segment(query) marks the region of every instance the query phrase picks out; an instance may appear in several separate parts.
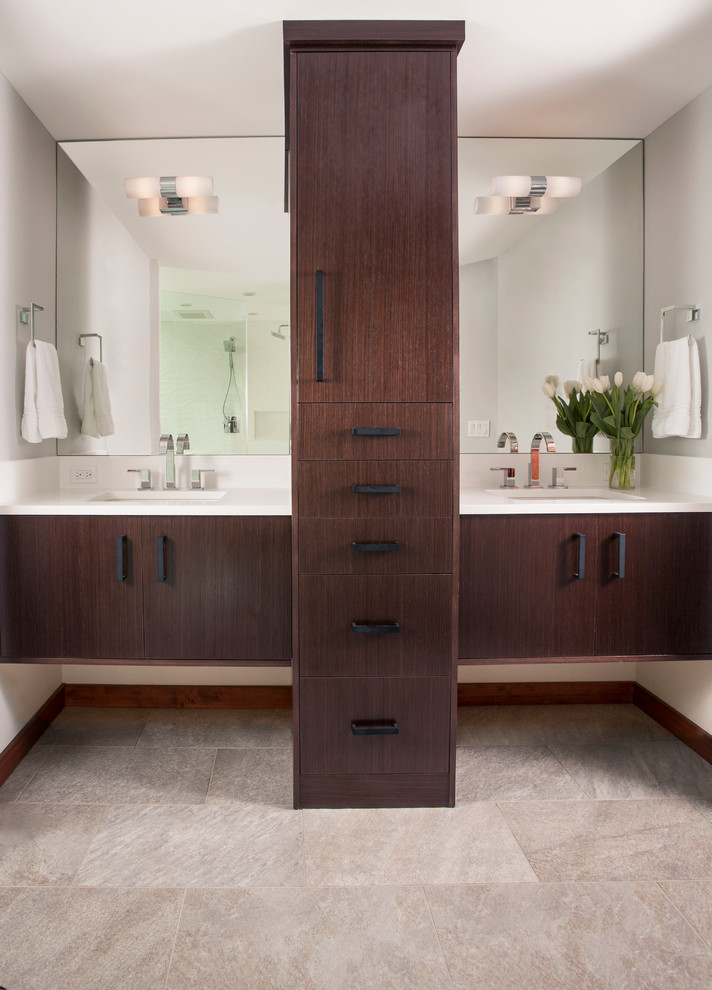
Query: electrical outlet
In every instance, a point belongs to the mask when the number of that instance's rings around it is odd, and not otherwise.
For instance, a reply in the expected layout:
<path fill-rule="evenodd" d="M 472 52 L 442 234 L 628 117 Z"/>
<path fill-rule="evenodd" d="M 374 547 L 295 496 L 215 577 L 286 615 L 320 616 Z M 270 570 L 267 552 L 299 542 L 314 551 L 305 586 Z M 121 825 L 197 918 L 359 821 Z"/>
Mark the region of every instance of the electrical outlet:
<path fill-rule="evenodd" d="M 490 420 L 485 420 L 483 421 L 468 421 L 468 437 L 490 437 Z"/>
<path fill-rule="evenodd" d="M 97 471 L 96 467 L 93 466 L 89 467 L 75 467 L 70 470 L 70 480 L 72 484 L 95 484 L 97 481 Z"/>

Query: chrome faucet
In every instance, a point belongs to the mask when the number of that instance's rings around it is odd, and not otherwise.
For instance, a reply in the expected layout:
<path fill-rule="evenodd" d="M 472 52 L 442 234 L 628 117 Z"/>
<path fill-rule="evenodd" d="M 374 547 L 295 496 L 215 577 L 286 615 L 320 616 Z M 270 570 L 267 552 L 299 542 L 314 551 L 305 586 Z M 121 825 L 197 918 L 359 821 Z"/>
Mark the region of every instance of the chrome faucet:
<path fill-rule="evenodd" d="M 555 452 L 556 448 L 552 435 L 545 431 L 534 433 L 531 443 L 530 453 L 531 457 L 529 467 L 529 481 L 526 488 L 540 488 L 542 487 L 539 481 L 539 465 L 540 447 L 542 440 L 545 442 L 545 448 L 547 452 Z"/>
<path fill-rule="evenodd" d="M 173 436 L 164 434 L 160 436 L 159 445 L 159 452 L 166 455 L 166 467 L 164 488 L 168 490 L 172 490 L 176 489 L 175 478 L 174 445 Z"/>
<path fill-rule="evenodd" d="M 149 469 L 127 469 L 127 473 L 139 473 L 140 475 L 138 490 L 151 490 L 152 486 L 151 479 L 151 473 Z"/>
<path fill-rule="evenodd" d="M 518 441 L 516 435 L 512 432 L 506 431 L 501 433 L 497 441 L 497 448 L 505 448 L 508 441 L 511 453 L 518 453 Z"/>
<path fill-rule="evenodd" d="M 176 454 L 183 454 L 185 451 L 190 449 L 190 439 L 188 434 L 184 433 L 177 436 L 176 443 Z"/>

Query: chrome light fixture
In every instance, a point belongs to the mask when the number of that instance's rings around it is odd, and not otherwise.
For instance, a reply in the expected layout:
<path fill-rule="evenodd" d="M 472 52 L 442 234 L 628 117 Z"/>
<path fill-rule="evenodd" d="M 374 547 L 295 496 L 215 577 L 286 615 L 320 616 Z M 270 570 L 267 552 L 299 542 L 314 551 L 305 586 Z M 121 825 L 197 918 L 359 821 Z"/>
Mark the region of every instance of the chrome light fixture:
<path fill-rule="evenodd" d="M 219 210 L 219 198 L 213 195 L 213 178 L 208 176 L 162 176 L 160 177 L 134 177 L 124 179 L 124 190 L 127 197 L 138 199 L 138 211 L 140 216 L 215 214 Z"/>
<path fill-rule="evenodd" d="M 474 212 L 479 215 L 540 215 L 551 214 L 557 210 L 559 199 L 577 196 L 581 190 L 582 181 L 579 177 L 561 176 L 494 176 L 490 183 L 490 195 L 486 197 L 475 197 Z"/>

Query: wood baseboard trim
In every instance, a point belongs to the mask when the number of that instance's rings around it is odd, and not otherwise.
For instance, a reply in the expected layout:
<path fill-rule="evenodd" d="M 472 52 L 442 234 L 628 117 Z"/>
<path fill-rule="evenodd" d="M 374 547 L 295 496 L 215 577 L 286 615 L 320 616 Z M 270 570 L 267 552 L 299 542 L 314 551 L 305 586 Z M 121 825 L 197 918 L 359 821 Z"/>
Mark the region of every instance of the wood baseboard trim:
<path fill-rule="evenodd" d="M 593 704 L 634 703 L 634 682 L 630 681 L 586 682 L 488 683 L 458 683 L 458 706 Z"/>
<path fill-rule="evenodd" d="M 17 734 L 0 755 L 0 785 L 4 782 L 16 768 L 49 726 L 65 706 L 65 690 L 62 684 Z"/>
<path fill-rule="evenodd" d="M 634 691 L 634 703 L 644 712 L 673 734 L 695 752 L 708 762 L 712 764 L 712 736 L 703 729 L 645 688 L 636 683 Z"/>
<path fill-rule="evenodd" d="M 292 690 L 290 686 L 210 686 L 171 685 L 65 684 L 65 702 L 66 706 L 102 707 L 169 708 L 203 708 L 207 709 L 244 708 L 290 709 L 292 705 Z"/>

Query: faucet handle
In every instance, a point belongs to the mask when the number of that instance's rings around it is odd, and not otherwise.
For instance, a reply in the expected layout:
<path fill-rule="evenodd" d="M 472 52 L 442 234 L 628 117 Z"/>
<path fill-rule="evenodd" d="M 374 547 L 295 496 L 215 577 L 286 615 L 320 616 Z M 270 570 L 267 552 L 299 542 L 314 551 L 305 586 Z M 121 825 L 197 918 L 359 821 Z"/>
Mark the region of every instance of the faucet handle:
<path fill-rule="evenodd" d="M 178 434 L 176 441 L 176 453 L 181 454 L 190 449 L 190 439 L 188 433 Z"/>
<path fill-rule="evenodd" d="M 151 474 L 149 469 L 127 469 L 127 473 L 140 473 L 139 490 L 149 490 L 152 488 L 151 479 Z"/>
<path fill-rule="evenodd" d="M 552 488 L 567 488 L 568 486 L 564 482 L 563 472 L 568 471 L 576 471 L 576 467 L 554 467 L 552 470 L 552 483 L 547 487 Z"/>
<path fill-rule="evenodd" d="M 510 446 L 510 450 L 513 454 L 518 452 L 518 441 L 516 435 L 510 431 L 503 431 L 500 435 L 497 441 L 497 448 L 504 448 L 508 439 Z"/>
<path fill-rule="evenodd" d="M 159 448 L 161 453 L 165 453 L 170 450 L 172 451 L 174 449 L 174 445 L 173 436 L 170 434 L 162 434 L 159 439 Z"/>
<path fill-rule="evenodd" d="M 503 473 L 502 484 L 498 487 L 503 488 L 516 488 L 515 481 L 515 467 L 491 467 L 489 471 L 502 471 Z"/>
<path fill-rule="evenodd" d="M 211 473 L 215 470 L 210 468 L 208 469 L 192 469 L 191 474 L 191 490 L 204 490 L 204 479 L 201 477 L 206 473 Z"/>

